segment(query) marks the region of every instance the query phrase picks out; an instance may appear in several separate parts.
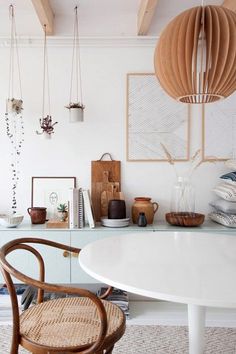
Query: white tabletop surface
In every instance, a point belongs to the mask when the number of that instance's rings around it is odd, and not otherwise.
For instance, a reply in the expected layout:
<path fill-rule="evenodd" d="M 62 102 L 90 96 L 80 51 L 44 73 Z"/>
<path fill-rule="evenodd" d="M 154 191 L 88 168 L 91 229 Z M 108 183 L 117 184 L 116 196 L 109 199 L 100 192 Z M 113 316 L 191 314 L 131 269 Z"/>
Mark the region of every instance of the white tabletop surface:
<path fill-rule="evenodd" d="M 81 267 L 90 275 L 101 282 L 135 293 L 153 298 L 183 303 L 208 306 L 236 308 L 236 237 L 230 234 L 226 235 L 197 232 L 146 232 L 141 233 L 132 233 L 100 240 L 89 244 L 82 249 L 79 259 Z"/>

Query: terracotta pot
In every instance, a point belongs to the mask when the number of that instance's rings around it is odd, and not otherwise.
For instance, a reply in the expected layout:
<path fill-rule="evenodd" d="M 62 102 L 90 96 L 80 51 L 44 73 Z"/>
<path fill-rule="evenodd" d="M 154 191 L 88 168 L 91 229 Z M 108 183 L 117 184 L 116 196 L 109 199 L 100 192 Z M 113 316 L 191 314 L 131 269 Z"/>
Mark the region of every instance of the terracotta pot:
<path fill-rule="evenodd" d="M 136 196 L 135 201 L 132 207 L 132 219 L 133 223 L 137 224 L 139 215 L 139 213 L 145 213 L 145 214 L 147 221 L 148 224 L 152 224 L 154 219 L 154 216 L 159 207 L 158 203 L 154 202 L 151 202 L 151 198 L 145 197 L 137 197 Z"/>
<path fill-rule="evenodd" d="M 46 220 L 46 209 L 48 208 L 42 207 L 31 207 L 33 208 L 28 208 L 27 210 L 31 218 L 31 223 L 34 224 L 44 224 Z"/>

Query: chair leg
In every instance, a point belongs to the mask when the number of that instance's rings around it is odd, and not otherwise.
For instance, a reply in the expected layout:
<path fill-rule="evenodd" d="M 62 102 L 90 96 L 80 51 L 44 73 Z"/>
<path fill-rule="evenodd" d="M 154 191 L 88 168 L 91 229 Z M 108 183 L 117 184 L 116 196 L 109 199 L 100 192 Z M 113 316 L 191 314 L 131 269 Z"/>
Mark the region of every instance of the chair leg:
<path fill-rule="evenodd" d="M 110 347 L 111 348 L 106 349 L 106 353 L 104 354 L 112 354 L 112 353 L 114 346 L 114 345 Z"/>
<path fill-rule="evenodd" d="M 18 354 L 18 351 L 19 345 L 15 344 L 17 345 L 13 345 L 11 346 L 11 350 L 10 354 Z"/>
<path fill-rule="evenodd" d="M 19 344 L 17 334 L 16 335 L 15 331 L 13 331 L 12 341 L 11 345 L 11 349 L 10 354 L 18 354 Z"/>

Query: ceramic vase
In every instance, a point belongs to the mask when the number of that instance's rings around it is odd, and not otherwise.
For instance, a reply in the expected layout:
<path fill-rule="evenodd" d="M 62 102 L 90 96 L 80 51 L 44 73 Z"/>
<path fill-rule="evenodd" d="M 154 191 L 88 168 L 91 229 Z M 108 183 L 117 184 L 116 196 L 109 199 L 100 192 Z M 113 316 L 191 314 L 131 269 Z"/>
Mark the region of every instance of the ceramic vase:
<path fill-rule="evenodd" d="M 138 222 L 138 218 L 140 213 L 145 213 L 146 218 L 147 220 L 147 224 L 152 224 L 154 219 L 154 216 L 158 209 L 158 203 L 154 202 L 151 202 L 151 198 L 145 197 L 136 197 L 135 200 L 134 204 L 132 206 L 132 219 L 133 223 L 137 224 Z"/>
<path fill-rule="evenodd" d="M 138 221 L 137 223 L 139 227 L 145 227 L 147 224 L 147 220 L 145 214 L 146 213 L 141 212 L 140 214 L 139 212 Z"/>

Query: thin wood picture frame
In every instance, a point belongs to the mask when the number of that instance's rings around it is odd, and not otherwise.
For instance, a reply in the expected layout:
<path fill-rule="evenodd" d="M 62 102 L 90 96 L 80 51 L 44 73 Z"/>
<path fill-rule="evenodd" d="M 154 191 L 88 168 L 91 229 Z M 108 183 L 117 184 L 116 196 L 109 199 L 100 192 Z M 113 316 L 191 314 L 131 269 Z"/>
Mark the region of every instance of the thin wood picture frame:
<path fill-rule="evenodd" d="M 168 161 L 165 152 L 161 145 L 161 142 L 170 153 L 174 161 L 188 161 L 190 157 L 190 143 L 191 107 L 187 104 L 180 103 L 167 96 L 161 87 L 156 78 L 154 73 L 147 72 L 143 73 L 127 73 L 126 78 L 126 160 L 130 162 L 161 161 Z M 171 129 L 176 132 L 171 133 Z M 134 78 L 134 82 L 130 81 Z"/>
<path fill-rule="evenodd" d="M 33 176 L 31 182 L 31 207 L 47 207 L 47 219 L 51 219 L 55 217 L 57 212 L 57 208 L 59 204 L 68 203 L 69 195 L 69 188 L 76 188 L 76 177 L 66 177 L 58 176 L 54 177 L 44 176 Z"/>
<path fill-rule="evenodd" d="M 234 157 L 236 152 L 236 116 L 235 103 L 236 95 L 235 93 L 228 98 L 220 101 L 213 104 L 202 104 L 202 161 L 225 161 L 229 159 Z"/>

